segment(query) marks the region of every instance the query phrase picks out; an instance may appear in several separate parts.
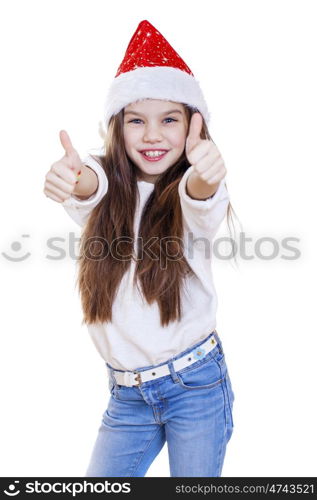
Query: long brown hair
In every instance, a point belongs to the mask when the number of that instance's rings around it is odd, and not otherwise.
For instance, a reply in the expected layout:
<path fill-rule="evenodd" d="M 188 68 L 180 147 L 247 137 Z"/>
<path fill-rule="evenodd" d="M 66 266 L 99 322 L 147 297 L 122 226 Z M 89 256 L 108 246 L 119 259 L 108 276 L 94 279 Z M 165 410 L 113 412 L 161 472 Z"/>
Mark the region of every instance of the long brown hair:
<path fill-rule="evenodd" d="M 82 323 L 89 324 L 112 321 L 112 306 L 121 281 L 131 264 L 132 259 L 136 261 L 133 285 L 140 286 L 144 297 L 150 305 L 156 300 L 159 307 L 162 326 L 166 326 L 170 321 L 179 320 L 182 314 L 181 291 L 186 276 L 192 274 L 192 270 L 183 254 L 183 230 L 182 215 L 178 191 L 178 185 L 184 173 L 190 166 L 184 150 L 179 159 L 156 179 L 154 188 L 146 202 L 140 220 L 138 239 L 137 257 L 134 253 L 134 216 L 139 196 L 137 184 L 137 168 L 127 155 L 125 149 L 123 131 L 124 109 L 111 118 L 104 144 L 105 155 L 94 156 L 106 173 L 108 180 L 108 189 L 106 194 L 90 214 L 81 236 L 79 256 L 78 260 L 79 270 L 77 278 L 84 316 Z M 146 252 L 141 254 L 140 242 L 153 240 L 150 251 L 159 258 L 154 258 Z M 195 109 L 183 104 L 188 124 Z M 211 140 L 205 120 L 200 138 Z M 227 220 L 228 224 L 233 210 L 230 202 L 227 211 Z M 178 257 L 170 259 L 171 255 Z"/>

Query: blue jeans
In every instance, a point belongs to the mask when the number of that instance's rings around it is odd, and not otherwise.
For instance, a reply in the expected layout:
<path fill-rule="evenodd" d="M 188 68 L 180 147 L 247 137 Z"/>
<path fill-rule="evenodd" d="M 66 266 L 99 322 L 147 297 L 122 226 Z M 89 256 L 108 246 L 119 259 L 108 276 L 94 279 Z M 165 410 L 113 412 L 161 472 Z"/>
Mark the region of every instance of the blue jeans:
<path fill-rule="evenodd" d="M 221 340 L 215 330 L 198 343 L 169 360 L 170 375 L 145 382 L 139 386 L 129 387 L 117 384 L 113 376 L 113 368 L 106 362 L 109 372 L 109 387 L 111 394 L 107 408 L 102 417 L 101 423 L 85 477 L 143 477 L 163 446 L 167 441 L 170 472 L 171 477 L 217 477 L 221 475 L 227 444 L 232 434 L 234 425 L 232 412 L 234 397 Z M 191 365 L 175 372 L 172 362 L 202 344 L 213 333 L 218 343 L 211 352 Z M 148 366 L 136 369 L 141 371 L 163 365 Z"/>

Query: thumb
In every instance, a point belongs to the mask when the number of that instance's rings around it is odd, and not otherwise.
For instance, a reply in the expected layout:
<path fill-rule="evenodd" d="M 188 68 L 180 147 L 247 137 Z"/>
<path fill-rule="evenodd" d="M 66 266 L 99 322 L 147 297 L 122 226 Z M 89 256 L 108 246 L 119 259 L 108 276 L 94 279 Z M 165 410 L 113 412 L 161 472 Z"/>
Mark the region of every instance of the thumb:
<path fill-rule="evenodd" d="M 188 135 L 186 141 L 186 154 L 189 154 L 192 150 L 202 139 L 200 138 L 200 134 L 202 129 L 203 121 L 201 114 L 199 112 L 195 112 L 192 116 L 191 118 Z"/>
<path fill-rule="evenodd" d="M 70 138 L 68 134 L 65 130 L 61 130 L 59 134 L 60 140 L 63 147 L 65 151 L 65 155 L 69 157 L 75 153 L 77 154 L 77 152 L 74 148 L 71 142 Z"/>

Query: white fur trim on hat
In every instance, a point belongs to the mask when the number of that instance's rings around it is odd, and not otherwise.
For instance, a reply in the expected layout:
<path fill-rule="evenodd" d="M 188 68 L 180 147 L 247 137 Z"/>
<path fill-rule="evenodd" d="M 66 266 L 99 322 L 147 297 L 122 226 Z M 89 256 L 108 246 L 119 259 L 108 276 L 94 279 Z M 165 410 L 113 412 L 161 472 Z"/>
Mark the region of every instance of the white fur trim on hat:
<path fill-rule="evenodd" d="M 116 114 L 123 108 L 129 104 L 142 99 L 148 98 L 165 100 L 183 103 L 187 104 L 198 109 L 208 125 L 210 115 L 198 81 L 191 75 L 182 70 L 172 67 L 156 66 L 154 67 L 140 67 L 134 70 L 123 73 L 116 77 L 109 88 L 105 103 L 105 112 L 104 117 L 106 129 L 108 127 L 109 121 L 112 115 Z"/>

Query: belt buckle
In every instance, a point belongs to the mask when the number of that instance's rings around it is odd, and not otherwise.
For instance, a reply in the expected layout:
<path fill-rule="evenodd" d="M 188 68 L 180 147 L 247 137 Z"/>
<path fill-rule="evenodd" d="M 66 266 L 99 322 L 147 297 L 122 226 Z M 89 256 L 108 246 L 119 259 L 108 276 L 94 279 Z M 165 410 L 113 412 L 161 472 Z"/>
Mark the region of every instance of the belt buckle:
<path fill-rule="evenodd" d="M 136 375 L 136 377 L 133 377 L 136 382 L 137 380 L 137 383 L 132 385 L 134 386 L 132 387 L 136 386 L 140 386 L 142 382 L 141 379 L 141 374 L 137 372 L 134 372 L 134 375 Z"/>

